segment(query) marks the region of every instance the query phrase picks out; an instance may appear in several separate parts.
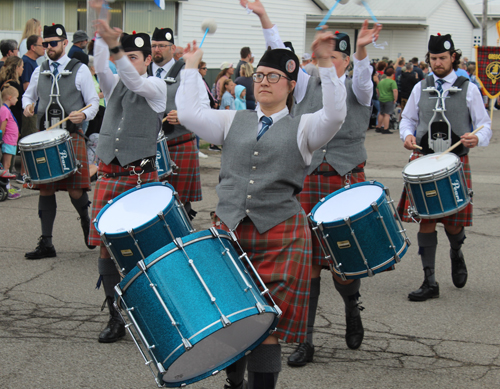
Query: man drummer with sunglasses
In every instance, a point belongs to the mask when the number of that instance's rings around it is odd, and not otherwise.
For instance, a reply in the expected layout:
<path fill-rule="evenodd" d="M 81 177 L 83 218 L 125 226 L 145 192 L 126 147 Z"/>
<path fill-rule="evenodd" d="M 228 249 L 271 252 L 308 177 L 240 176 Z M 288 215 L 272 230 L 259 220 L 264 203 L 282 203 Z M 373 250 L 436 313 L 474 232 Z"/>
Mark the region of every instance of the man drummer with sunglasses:
<path fill-rule="evenodd" d="M 463 77 L 457 77 L 456 72 L 461 54 L 459 50 L 455 50 L 451 35 L 430 36 L 426 61 L 431 67 L 434 73 L 414 86 L 403 113 L 400 128 L 400 136 L 406 149 L 413 151 L 410 162 L 424 155 L 445 150 L 433 150 L 429 147 L 428 130 L 436 103 L 436 94 L 424 89 L 434 87 L 439 91 L 443 91 L 446 101 L 446 116 L 450 123 L 453 143 L 459 139 L 463 140 L 461 145 L 452 151 L 460 157 L 469 189 L 471 188 L 471 172 L 468 157 L 469 149 L 479 146 L 488 146 L 491 136 L 491 121 L 485 109 L 479 90 Z M 458 288 L 463 288 L 467 281 L 467 269 L 461 247 L 466 237 L 464 227 L 472 225 L 472 203 L 462 210 L 450 216 L 437 219 L 421 219 L 417 238 L 424 274 L 424 281 L 421 287 L 408 295 L 409 301 L 423 301 L 439 297 L 439 287 L 435 275 L 435 264 L 437 244 L 436 222 L 440 222 L 444 224 L 446 234 L 450 243 L 450 254 L 452 269 L 452 282 Z M 398 212 L 403 221 L 410 222 L 414 220 L 408 215 L 409 199 L 405 188 L 398 207 Z M 476 135 L 471 135 L 471 127 L 476 128 L 484 126 Z M 460 90 L 450 94 L 449 89 L 453 86 L 459 86 Z M 421 147 L 421 151 L 417 150 L 417 145 Z"/>
<path fill-rule="evenodd" d="M 108 201 L 122 193 L 140 184 L 157 181 L 158 177 L 155 165 L 156 143 L 166 105 L 166 87 L 164 82 L 157 78 L 147 76 L 147 68 L 151 61 L 151 42 L 148 33 L 139 33 L 127 34 L 116 28 L 111 28 L 106 20 L 98 20 L 94 22 L 97 32 L 94 50 L 95 54 L 95 68 L 107 105 L 101 129 L 96 153 L 101 161 L 98 172 L 99 177 L 95 187 L 92 211 L 93 221 Z M 114 295 L 114 286 L 120 282 L 121 278 L 117 269 L 93 224 L 89 240 L 94 245 L 100 244 L 100 256 L 98 262 L 98 268 L 111 318 L 106 327 L 100 334 L 98 340 L 102 343 L 114 342 L 125 336 L 124 323 L 113 305 Z M 102 0 L 92 0 L 89 5 L 100 15 Z M 109 67 L 109 54 L 115 62 L 118 74 L 114 75 Z"/>
<path fill-rule="evenodd" d="M 98 110 L 99 102 L 98 96 L 93 85 L 92 76 L 88 68 L 76 60 L 70 60 L 65 53 L 65 49 L 68 43 L 65 27 L 57 23 L 49 26 L 44 26 L 43 35 L 44 39 L 43 46 L 47 48 L 46 53 L 49 59 L 36 68 L 32 75 L 29 85 L 23 96 L 24 116 L 29 117 L 34 115 L 33 108 L 38 99 L 38 110 L 37 127 L 40 132 L 56 121 L 64 119 L 62 114 L 61 105 L 69 121 L 65 122 L 65 127 L 71 135 L 76 158 L 82 165 L 78 172 L 62 180 L 31 187 L 40 191 L 38 211 L 41 222 L 42 235 L 35 250 L 25 254 L 26 259 L 38 259 L 57 256 L 52 241 L 52 232 L 56 214 L 56 200 L 55 191 L 64 190 L 68 192 L 72 203 L 78 213 L 84 234 L 84 238 L 88 248 L 92 249 L 96 247 L 87 243 L 90 225 L 90 221 L 88 213 L 89 201 L 87 193 L 91 188 L 88 166 L 87 155 L 82 127 L 82 123 L 93 119 Z M 55 111 L 61 111 L 61 117 L 56 119 L 45 117 L 46 113 L 51 111 L 55 103 Z M 76 112 L 89 104 L 92 105 L 81 112 Z M 58 87 L 53 89 L 53 78 Z M 55 101 L 54 97 L 58 99 L 59 104 Z"/>
<path fill-rule="evenodd" d="M 377 24 L 372 30 L 368 29 L 368 21 L 365 21 L 358 36 L 354 61 L 354 71 L 353 80 L 347 80 L 345 73 L 350 63 L 351 48 L 349 36 L 336 31 L 335 43 L 332 60 L 340 80 L 346 85 L 347 95 L 347 117 L 339 133 L 328 143 L 315 152 L 304 183 L 304 190 L 297 196 L 307 215 L 322 198 L 346 185 L 365 181 L 364 167 L 367 157 L 364 142 L 371 112 L 371 102 L 373 91 L 371 78 L 372 70 L 365 46 L 377 39 L 382 26 Z M 314 353 L 313 338 L 313 331 L 320 291 L 320 273 L 323 268 L 329 268 L 329 264 L 314 233 L 313 238 L 313 259 L 306 342 L 300 343 L 295 351 L 288 357 L 288 365 L 296 367 L 303 366 L 312 361 Z M 352 349 L 358 349 L 363 341 L 364 331 L 360 314 L 359 300 L 360 280 L 343 280 L 333 273 L 334 286 L 344 300 L 346 319 L 346 332 L 345 337 L 347 346 Z M 294 115 L 312 112 L 322 108 L 322 95 L 320 78 L 312 77 L 301 71 L 298 76 L 297 86 L 294 93 L 296 104 L 292 111 Z M 276 26 L 272 24 L 260 0 L 251 3 L 246 0 L 240 0 L 241 5 L 247 7 L 259 16 L 266 40 L 266 45 L 272 48 L 284 47 Z"/>

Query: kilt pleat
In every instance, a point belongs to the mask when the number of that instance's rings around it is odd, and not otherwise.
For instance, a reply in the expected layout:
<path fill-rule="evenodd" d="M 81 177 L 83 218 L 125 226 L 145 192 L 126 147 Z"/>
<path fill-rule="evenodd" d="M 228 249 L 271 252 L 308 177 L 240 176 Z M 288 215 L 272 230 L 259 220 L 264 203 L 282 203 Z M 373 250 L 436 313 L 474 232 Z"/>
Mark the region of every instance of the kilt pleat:
<path fill-rule="evenodd" d="M 272 297 L 283 313 L 278 323 L 276 335 L 286 343 L 305 342 L 306 337 L 311 268 L 311 236 L 310 231 L 305 213 L 302 211 L 262 234 L 259 233 L 250 219 L 245 218 L 234 231 L 240 244 L 269 290 Z M 223 223 L 221 228 L 228 229 Z"/>

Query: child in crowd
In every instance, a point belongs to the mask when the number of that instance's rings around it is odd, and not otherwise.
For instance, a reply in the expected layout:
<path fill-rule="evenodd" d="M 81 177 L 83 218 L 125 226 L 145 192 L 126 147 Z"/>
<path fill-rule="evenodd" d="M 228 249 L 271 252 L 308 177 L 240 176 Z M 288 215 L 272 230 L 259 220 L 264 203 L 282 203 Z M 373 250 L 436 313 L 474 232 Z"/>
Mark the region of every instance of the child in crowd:
<path fill-rule="evenodd" d="M 219 109 L 222 110 L 235 110 L 235 101 L 234 94 L 235 86 L 234 82 L 230 79 L 226 79 L 228 80 L 225 80 L 221 89 L 222 97 Z"/>
<path fill-rule="evenodd" d="M 16 155 L 16 148 L 19 134 L 19 130 L 17 122 L 10 109 L 10 107 L 17 103 L 19 96 L 18 90 L 6 82 L 3 87 L 1 92 L 1 96 L 3 103 L 0 109 L 0 125 L 3 136 L 2 153 L 2 162 L 4 169 L 8 171 L 10 168 L 13 156 Z M 16 189 L 11 187 L 9 182 L 7 186 L 8 192 L 8 199 L 18 199 L 21 195 Z"/>
<path fill-rule="evenodd" d="M 236 85 L 235 88 L 235 109 L 238 110 L 245 110 L 247 109 L 246 102 L 246 89 L 244 86 L 240 85 Z"/>

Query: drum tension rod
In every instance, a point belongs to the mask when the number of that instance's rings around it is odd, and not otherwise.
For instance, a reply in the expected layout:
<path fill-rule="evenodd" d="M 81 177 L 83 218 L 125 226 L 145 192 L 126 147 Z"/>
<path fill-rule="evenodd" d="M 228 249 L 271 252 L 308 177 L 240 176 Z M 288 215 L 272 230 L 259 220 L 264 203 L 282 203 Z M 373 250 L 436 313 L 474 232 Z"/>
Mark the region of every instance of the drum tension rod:
<path fill-rule="evenodd" d="M 368 263 L 362 250 L 357 239 L 355 232 L 352 228 L 351 226 L 351 222 L 350 217 L 345 217 L 344 220 L 351 232 L 351 236 L 352 236 L 355 242 L 366 268 L 367 268 L 367 273 L 369 277 L 373 277 L 375 275 L 374 274 Z"/>

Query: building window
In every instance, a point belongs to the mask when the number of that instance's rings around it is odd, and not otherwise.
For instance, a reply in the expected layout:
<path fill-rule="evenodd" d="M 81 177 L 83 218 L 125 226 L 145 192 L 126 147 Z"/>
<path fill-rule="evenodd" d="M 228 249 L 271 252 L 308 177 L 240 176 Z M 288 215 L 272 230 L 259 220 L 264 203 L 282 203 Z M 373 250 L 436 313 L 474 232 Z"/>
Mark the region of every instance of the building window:
<path fill-rule="evenodd" d="M 474 36 L 473 41 L 473 46 L 481 46 L 481 36 Z"/>

